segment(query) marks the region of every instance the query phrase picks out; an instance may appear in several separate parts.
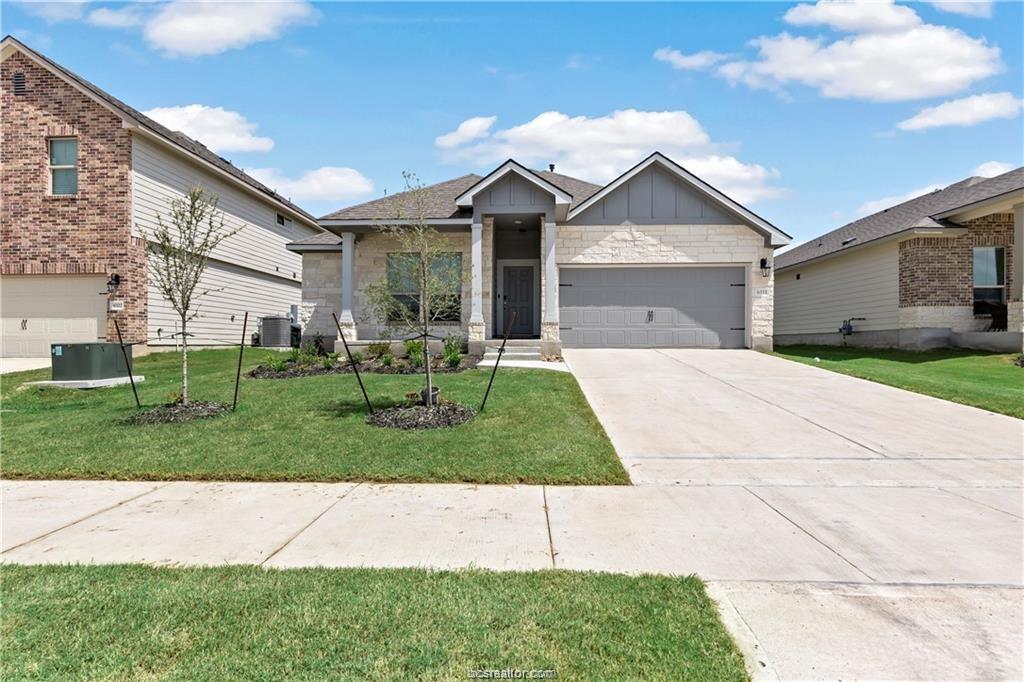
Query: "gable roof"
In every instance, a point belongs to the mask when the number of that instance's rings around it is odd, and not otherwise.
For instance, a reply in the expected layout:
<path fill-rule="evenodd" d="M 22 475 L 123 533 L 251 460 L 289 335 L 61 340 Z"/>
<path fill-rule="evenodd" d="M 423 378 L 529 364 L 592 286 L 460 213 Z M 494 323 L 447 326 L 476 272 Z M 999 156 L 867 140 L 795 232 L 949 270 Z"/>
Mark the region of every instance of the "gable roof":
<path fill-rule="evenodd" d="M 457 206 L 456 199 L 482 181 L 485 177 L 471 173 L 456 178 L 424 187 L 423 198 L 426 208 L 424 217 L 433 220 L 454 220 L 468 224 L 472 218 L 472 208 Z M 354 224 L 383 221 L 414 213 L 411 192 L 405 191 L 339 210 L 321 217 L 326 225 L 336 221 L 350 221 Z M 585 198 L 599 190 L 600 186 L 569 176 L 549 171 L 538 171 L 526 169 L 532 174 L 572 195 L 574 202 L 578 196 Z"/>
<path fill-rule="evenodd" d="M 772 245 L 783 245 L 789 243 L 791 237 L 780 229 L 752 211 L 743 206 L 714 187 L 696 176 L 660 152 L 654 152 L 645 159 L 582 201 L 573 205 L 568 216 L 570 220 L 578 216 L 649 167 L 656 164 L 668 171 L 694 188 L 699 192 L 738 216 L 751 226 L 769 237 Z"/>
<path fill-rule="evenodd" d="M 5 53 L 15 49 L 41 66 L 62 78 L 91 98 L 112 111 L 121 118 L 130 122 L 226 175 L 236 182 L 244 184 L 249 189 L 264 194 L 265 198 L 283 207 L 289 212 L 301 218 L 312 226 L 319 227 L 312 215 L 246 173 L 196 140 L 178 131 L 173 131 L 126 104 L 90 82 L 8 35 L 0 41 L 0 45 Z"/>
<path fill-rule="evenodd" d="M 1024 166 L 989 179 L 970 177 L 946 187 L 901 203 L 881 211 L 859 219 L 776 256 L 775 269 L 782 269 L 852 248 L 911 229 L 934 229 L 958 226 L 945 219 L 944 215 L 963 207 L 985 201 L 1024 188 Z"/>
<path fill-rule="evenodd" d="M 460 207 L 466 208 L 472 206 L 474 196 L 505 176 L 511 174 L 515 174 L 554 196 L 556 205 L 569 206 L 573 200 L 572 194 L 549 180 L 526 168 L 512 159 L 509 159 L 469 188 L 456 198 L 456 204 Z"/>

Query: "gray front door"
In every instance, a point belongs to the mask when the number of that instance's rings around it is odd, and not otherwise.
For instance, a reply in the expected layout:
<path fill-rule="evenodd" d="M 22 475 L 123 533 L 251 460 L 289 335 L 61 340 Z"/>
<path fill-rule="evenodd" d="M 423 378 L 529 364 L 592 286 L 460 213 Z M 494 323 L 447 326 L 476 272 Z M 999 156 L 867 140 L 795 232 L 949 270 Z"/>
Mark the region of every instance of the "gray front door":
<path fill-rule="evenodd" d="M 503 269 L 504 275 L 503 287 L 504 303 L 504 311 L 502 331 L 507 328 L 514 310 L 516 313 L 515 322 L 512 328 L 511 337 L 530 337 L 533 333 L 533 313 L 534 309 L 533 296 L 533 266 L 510 266 L 506 265 Z"/>
<path fill-rule="evenodd" d="M 564 347 L 685 347 L 742 348 L 745 344 L 745 302 L 744 269 L 735 267 L 701 267 L 613 268 L 564 268 L 559 275 L 560 338 Z"/>

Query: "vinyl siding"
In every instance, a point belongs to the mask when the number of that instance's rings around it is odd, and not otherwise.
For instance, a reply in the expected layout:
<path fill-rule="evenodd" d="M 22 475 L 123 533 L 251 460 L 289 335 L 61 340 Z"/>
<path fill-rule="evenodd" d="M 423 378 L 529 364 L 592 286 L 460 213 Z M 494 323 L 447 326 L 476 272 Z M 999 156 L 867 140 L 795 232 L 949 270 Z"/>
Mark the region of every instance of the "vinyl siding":
<path fill-rule="evenodd" d="M 190 345 L 237 344 L 241 338 L 244 313 L 249 311 L 248 337 L 257 327 L 258 317 L 287 314 L 291 305 L 301 303 L 301 284 L 262 274 L 220 262 L 211 261 L 201 280 L 199 289 L 211 292 L 199 299 L 199 315 L 189 323 Z M 151 346 L 175 345 L 176 340 L 169 337 L 180 328 L 180 321 L 170 304 L 161 294 L 150 277 L 148 296 L 149 337 Z"/>
<path fill-rule="evenodd" d="M 225 228 L 239 231 L 219 245 L 212 255 L 214 259 L 296 282 L 301 282 L 301 255 L 287 251 L 284 245 L 317 233 L 314 229 L 295 222 L 289 230 L 276 224 L 277 209 L 270 203 L 261 201 L 253 195 L 238 189 L 182 157 L 172 153 L 143 138 L 135 136 L 132 147 L 133 205 L 133 235 L 144 237 L 156 227 L 156 215 L 168 215 L 170 201 L 180 197 L 192 187 L 200 185 L 219 196 L 219 209 L 224 212 Z"/>
<path fill-rule="evenodd" d="M 837 332 L 843 320 L 853 317 L 867 318 L 855 324 L 859 331 L 878 331 L 896 329 L 899 325 L 898 313 L 899 295 L 898 266 L 898 246 L 895 241 L 853 251 L 815 263 L 794 266 L 776 274 L 775 287 L 775 335 L 825 333 Z"/>
<path fill-rule="evenodd" d="M 157 226 L 156 215 L 168 216 L 171 200 L 183 196 L 191 187 L 199 185 L 217 194 L 226 229 L 238 231 L 214 249 L 200 289 L 214 290 L 202 299 L 200 316 L 192 323 L 193 343 L 237 343 L 240 338 L 243 312 L 250 311 L 250 330 L 256 330 L 256 318 L 272 314 L 287 314 L 291 305 L 301 303 L 302 255 L 287 251 L 285 244 L 317 233 L 314 229 L 295 222 L 287 229 L 276 224 L 276 206 L 235 187 L 202 168 L 146 139 L 135 136 L 132 148 L 132 235 L 145 238 Z M 148 337 L 153 345 L 173 345 L 174 340 L 165 338 L 180 326 L 174 311 L 156 288 L 151 278 L 148 287 Z"/>

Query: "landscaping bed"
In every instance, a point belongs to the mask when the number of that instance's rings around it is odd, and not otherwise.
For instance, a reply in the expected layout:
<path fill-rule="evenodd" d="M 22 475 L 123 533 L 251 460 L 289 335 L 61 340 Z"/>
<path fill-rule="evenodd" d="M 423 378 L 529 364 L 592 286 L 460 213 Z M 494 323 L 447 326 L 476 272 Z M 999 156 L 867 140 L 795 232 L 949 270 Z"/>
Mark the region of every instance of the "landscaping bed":
<path fill-rule="evenodd" d="M 352 365 L 344 354 L 307 357 L 300 356 L 295 360 L 291 356 L 262 363 L 247 373 L 249 377 L 259 379 L 282 379 L 352 373 Z M 357 361 L 359 372 L 364 373 L 401 375 L 424 374 L 423 364 L 415 365 L 406 357 L 394 357 L 386 364 L 378 357 Z M 431 373 L 446 374 L 456 373 L 475 368 L 482 358 L 474 355 L 462 355 L 457 365 L 452 365 L 442 357 L 432 358 Z"/>
<path fill-rule="evenodd" d="M 139 566 L 3 566 L 0 570 L 4 615 L 0 628 L 4 643 L 0 674 L 3 679 L 350 679 L 362 678 L 467 679 L 475 670 L 553 670 L 555 679 L 652 679 L 747 680 L 742 657 L 696 577 L 625 576 L 548 570 L 530 573 L 446 572 L 406 569 L 328 569 L 264 570 L 256 567 L 158 568 Z"/>
<path fill-rule="evenodd" d="M 857 377 L 1019 418 L 1024 418 L 1024 400 L 1021 389 L 1024 384 L 1024 369 L 1014 363 L 1017 355 L 992 353 L 962 349 L 938 349 L 929 351 L 823 346 L 776 346 L 775 355 L 784 358 Z"/>
<path fill-rule="evenodd" d="M 423 405 L 398 406 L 376 411 L 366 417 L 366 422 L 374 426 L 407 430 L 442 428 L 447 428 L 460 425 L 469 421 L 475 416 L 476 411 L 456 403 L 444 402 L 431 408 Z"/>
<path fill-rule="evenodd" d="M 124 423 L 131 424 L 150 424 L 177 423 L 214 417 L 229 410 L 229 406 L 221 403 L 205 401 L 190 401 L 187 405 L 180 402 L 174 402 L 147 409 L 130 415 L 124 419 Z"/>
<path fill-rule="evenodd" d="M 366 423 L 366 405 L 354 375 L 334 374 L 271 382 L 242 377 L 237 410 L 211 419 L 141 426 L 123 422 L 137 413 L 130 385 L 83 391 L 34 386 L 18 389 L 24 382 L 48 378 L 49 369 L 3 376 L 3 455 L 0 472 L 6 478 L 164 480 L 242 480 L 517 483 L 550 484 L 629 484 L 628 476 L 572 375 L 549 370 L 499 369 L 485 411 L 458 427 L 416 430 L 384 429 Z M 189 353 L 191 400 L 232 403 L 238 350 L 203 350 Z M 135 360 L 135 371 L 147 379 L 137 386 L 144 410 L 165 404 L 180 387 L 180 356 L 159 351 Z M 380 410 L 406 404 L 405 395 L 424 389 L 423 375 L 367 374 L 361 377 L 372 402 Z M 479 407 L 491 371 L 475 369 L 436 376 L 443 398 L 467 407 Z M 246 349 L 243 374 L 265 361 L 267 350 Z"/>

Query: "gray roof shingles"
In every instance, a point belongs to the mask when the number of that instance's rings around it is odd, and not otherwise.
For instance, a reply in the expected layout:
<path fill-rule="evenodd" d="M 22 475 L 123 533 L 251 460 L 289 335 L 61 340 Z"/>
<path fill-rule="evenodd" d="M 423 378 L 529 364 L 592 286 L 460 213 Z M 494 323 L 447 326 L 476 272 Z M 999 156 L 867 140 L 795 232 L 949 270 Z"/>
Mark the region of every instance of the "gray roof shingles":
<path fill-rule="evenodd" d="M 455 205 L 455 199 L 483 179 L 480 175 L 471 173 L 454 179 L 424 187 L 423 195 L 425 204 L 424 217 L 436 219 L 470 218 L 472 213 Z M 406 191 L 339 210 L 324 216 L 320 220 L 363 220 L 371 222 L 419 215 L 412 203 L 412 194 Z M 601 186 L 551 171 L 532 171 L 538 176 L 572 195 L 574 204 L 580 203 L 601 189 Z"/>
<path fill-rule="evenodd" d="M 26 46 L 12 37 L 7 36 L 19 49 L 42 61 L 71 81 L 87 91 L 139 125 L 148 129 L 250 186 L 311 221 L 316 221 L 313 216 L 284 197 L 260 182 L 215 153 L 200 142 L 180 132 L 171 130 L 135 109 L 40 53 Z"/>
<path fill-rule="evenodd" d="M 916 227 L 937 227 L 944 222 L 933 220 L 933 216 L 1010 192 L 1024 188 L 1024 166 L 998 176 L 987 179 L 972 177 L 857 220 L 805 243 L 777 256 L 774 261 L 776 269 L 791 267 L 800 263 L 851 248 Z"/>

